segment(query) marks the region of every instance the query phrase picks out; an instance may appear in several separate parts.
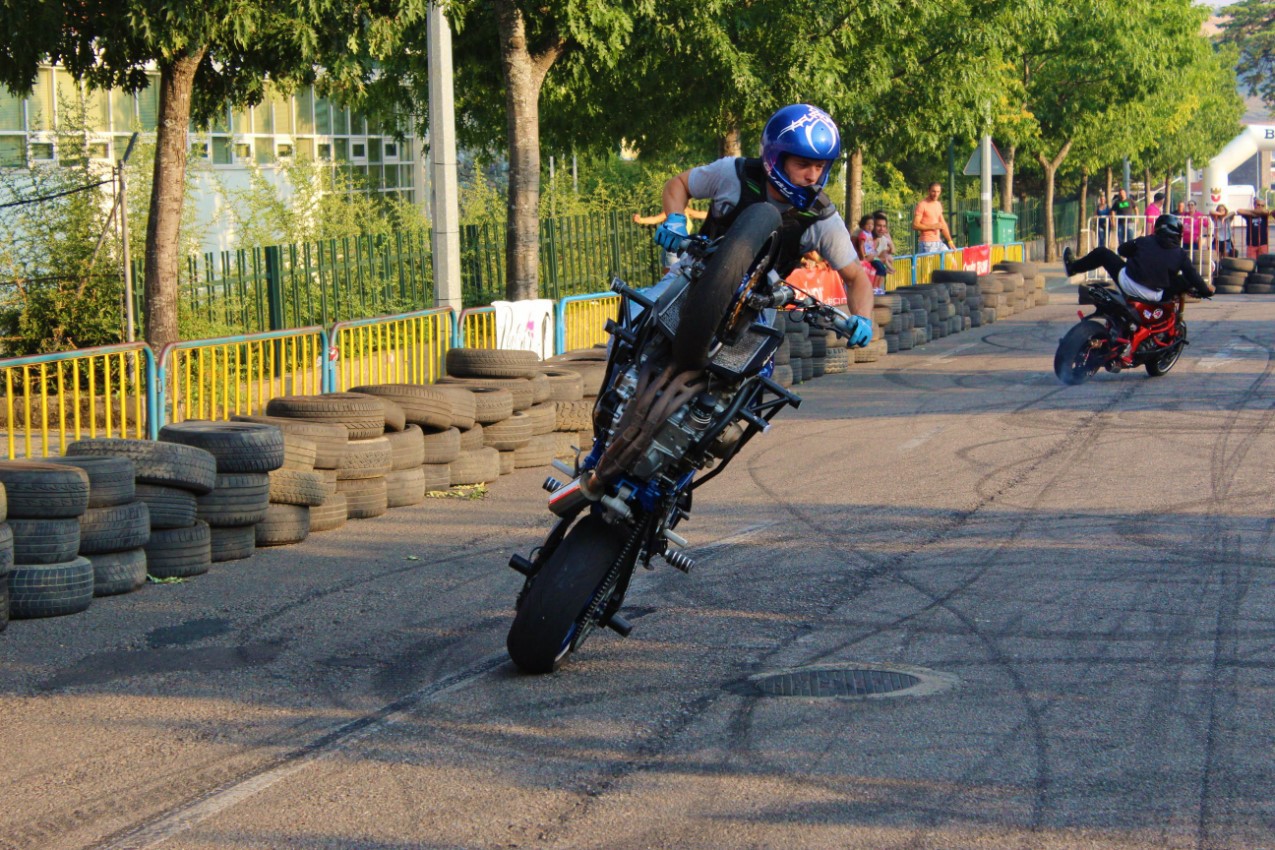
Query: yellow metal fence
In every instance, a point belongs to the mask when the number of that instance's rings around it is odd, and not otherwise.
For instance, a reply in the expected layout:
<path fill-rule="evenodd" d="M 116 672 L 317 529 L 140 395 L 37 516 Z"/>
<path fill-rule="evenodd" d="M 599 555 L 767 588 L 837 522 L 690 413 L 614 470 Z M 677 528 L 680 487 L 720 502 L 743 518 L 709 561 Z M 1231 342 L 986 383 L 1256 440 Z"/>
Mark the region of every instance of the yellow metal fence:
<path fill-rule="evenodd" d="M 341 322 L 332 328 L 332 344 L 335 357 L 331 390 L 342 391 L 355 386 L 380 383 L 432 383 L 442 376 L 446 352 L 452 345 L 454 330 L 453 323 L 454 313 L 449 309 L 434 309 L 396 316 Z"/>
<path fill-rule="evenodd" d="M 0 361 L 0 386 L 5 391 L 2 405 L 4 440 L 7 458 L 59 456 L 69 442 L 84 438 L 143 438 L 154 435 L 159 427 L 148 414 L 155 409 L 156 369 L 152 351 L 142 342 Z"/>
<path fill-rule="evenodd" d="M 233 416 L 260 413 L 272 397 L 296 394 L 317 394 L 326 390 L 324 360 L 328 356 L 327 333 L 322 327 L 299 329 L 176 343 L 165 347 L 160 356 L 160 379 L 164 389 L 164 422 L 178 422 L 191 419 L 226 419 Z"/>

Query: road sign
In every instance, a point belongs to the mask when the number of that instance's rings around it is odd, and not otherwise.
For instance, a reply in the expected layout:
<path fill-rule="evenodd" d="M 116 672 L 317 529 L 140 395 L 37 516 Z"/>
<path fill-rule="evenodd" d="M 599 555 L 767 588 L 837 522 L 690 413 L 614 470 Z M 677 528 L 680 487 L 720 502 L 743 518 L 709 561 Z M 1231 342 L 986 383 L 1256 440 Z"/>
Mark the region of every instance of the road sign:
<path fill-rule="evenodd" d="M 980 152 L 977 145 L 963 169 L 964 176 L 974 176 L 980 174 Z M 992 146 L 992 165 L 991 172 L 992 176 L 1003 176 L 1007 173 L 1004 161 L 993 142 Z"/>

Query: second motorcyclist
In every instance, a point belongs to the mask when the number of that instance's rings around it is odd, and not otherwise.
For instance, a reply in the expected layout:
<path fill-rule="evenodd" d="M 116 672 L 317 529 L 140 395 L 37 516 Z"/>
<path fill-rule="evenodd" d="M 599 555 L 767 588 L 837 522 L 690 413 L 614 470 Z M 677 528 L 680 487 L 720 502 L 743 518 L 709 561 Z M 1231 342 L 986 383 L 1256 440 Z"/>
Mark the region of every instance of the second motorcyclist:
<path fill-rule="evenodd" d="M 1188 253 L 1182 248 L 1183 222 L 1177 215 L 1164 214 L 1157 217 L 1154 223 L 1154 235 L 1138 237 L 1121 244 L 1116 253 L 1102 246 L 1079 258 L 1074 257 L 1069 246 L 1064 251 L 1063 260 L 1067 276 L 1103 268 L 1125 295 L 1143 301 L 1158 302 L 1185 292 L 1208 298 L 1214 293 L 1197 271 Z"/>

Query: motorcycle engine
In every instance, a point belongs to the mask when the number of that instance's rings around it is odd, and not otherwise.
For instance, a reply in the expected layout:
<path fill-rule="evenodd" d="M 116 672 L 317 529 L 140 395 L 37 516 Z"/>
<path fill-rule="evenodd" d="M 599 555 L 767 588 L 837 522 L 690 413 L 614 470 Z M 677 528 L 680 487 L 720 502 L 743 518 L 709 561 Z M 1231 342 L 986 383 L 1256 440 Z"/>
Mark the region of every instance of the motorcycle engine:
<path fill-rule="evenodd" d="M 704 391 L 672 412 L 658 428 L 649 446 L 638 461 L 633 464 L 629 471 L 636 479 L 649 481 L 684 459 L 690 446 L 699 439 L 702 433 L 724 414 L 730 402 L 733 391 L 721 392 Z M 614 402 L 611 415 L 605 425 L 609 433 L 613 433 L 636 392 L 638 380 L 638 368 L 634 365 L 613 383 Z M 715 451 L 720 446 L 723 452 L 733 441 L 726 438 L 737 435 L 725 434 L 714 443 Z"/>

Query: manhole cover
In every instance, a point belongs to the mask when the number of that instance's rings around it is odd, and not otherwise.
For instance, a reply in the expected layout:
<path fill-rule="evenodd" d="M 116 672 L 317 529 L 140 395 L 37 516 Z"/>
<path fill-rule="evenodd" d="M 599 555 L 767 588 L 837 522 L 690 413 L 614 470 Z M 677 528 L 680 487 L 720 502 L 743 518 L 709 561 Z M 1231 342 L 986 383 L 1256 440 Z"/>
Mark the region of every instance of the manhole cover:
<path fill-rule="evenodd" d="M 750 680 L 761 693 L 768 696 L 818 698 L 874 698 L 928 695 L 951 687 L 957 682 L 956 677 L 918 668 L 860 663 L 837 666 L 825 665 L 793 669 L 754 676 Z"/>

